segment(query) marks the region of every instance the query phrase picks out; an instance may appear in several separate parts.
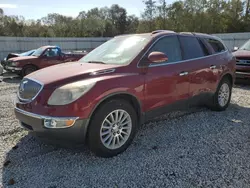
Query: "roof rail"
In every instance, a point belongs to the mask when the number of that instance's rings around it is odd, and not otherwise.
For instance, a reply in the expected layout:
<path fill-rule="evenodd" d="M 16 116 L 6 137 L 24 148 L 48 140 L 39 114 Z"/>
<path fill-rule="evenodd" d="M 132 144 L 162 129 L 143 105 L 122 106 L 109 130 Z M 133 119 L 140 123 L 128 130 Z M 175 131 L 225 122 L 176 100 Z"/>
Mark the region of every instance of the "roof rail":
<path fill-rule="evenodd" d="M 210 35 L 206 33 L 192 32 L 180 32 L 180 34 L 188 34 L 196 36 L 197 35 L 208 35 L 206 36 Z"/>
<path fill-rule="evenodd" d="M 162 32 L 163 32 L 176 33 L 174 31 L 170 30 L 156 30 L 151 33 L 152 34 L 156 34 Z"/>
<path fill-rule="evenodd" d="M 206 33 L 205 33 L 193 32 L 194 35 L 210 35 Z"/>
<path fill-rule="evenodd" d="M 187 34 L 194 35 L 194 33 L 190 32 L 180 32 L 180 34 Z"/>

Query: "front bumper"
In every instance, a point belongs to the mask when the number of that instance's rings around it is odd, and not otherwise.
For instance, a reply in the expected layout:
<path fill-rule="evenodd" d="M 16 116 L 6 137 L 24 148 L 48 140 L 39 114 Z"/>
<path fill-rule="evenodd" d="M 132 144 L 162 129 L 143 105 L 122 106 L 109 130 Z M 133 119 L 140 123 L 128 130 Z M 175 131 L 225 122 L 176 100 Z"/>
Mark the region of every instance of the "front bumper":
<path fill-rule="evenodd" d="M 89 121 L 88 119 L 77 119 L 71 127 L 61 128 L 46 128 L 44 125 L 44 120 L 47 119 L 60 119 L 61 118 L 60 117 L 53 117 L 43 116 L 25 111 L 18 108 L 15 108 L 15 113 L 16 117 L 20 122 L 22 126 L 32 134 L 42 139 L 51 143 L 67 145 L 68 143 L 80 144 L 84 143 L 87 131 L 87 128 Z M 66 119 L 63 117 L 61 117 L 62 119 Z"/>
<path fill-rule="evenodd" d="M 250 78 L 250 72 L 244 72 L 236 71 L 236 75 L 235 73 L 237 79 L 238 78 L 242 78 L 242 79 L 246 78 Z"/>
<path fill-rule="evenodd" d="M 14 71 L 20 71 L 23 69 L 20 67 L 13 67 L 5 65 L 7 66 L 3 67 L 5 68 L 5 70 L 16 72 Z"/>
<path fill-rule="evenodd" d="M 0 63 L 4 68 L 6 65 L 6 61 L 4 60 L 3 59 Z"/>

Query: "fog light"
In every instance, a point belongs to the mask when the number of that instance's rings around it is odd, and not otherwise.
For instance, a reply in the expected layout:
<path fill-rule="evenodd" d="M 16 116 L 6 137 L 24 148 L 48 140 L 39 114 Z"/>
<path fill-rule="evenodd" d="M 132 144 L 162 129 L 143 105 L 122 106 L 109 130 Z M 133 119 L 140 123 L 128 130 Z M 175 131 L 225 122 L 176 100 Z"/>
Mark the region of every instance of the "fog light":
<path fill-rule="evenodd" d="M 44 123 L 43 123 L 46 128 L 66 128 L 70 127 L 74 125 L 76 119 L 67 119 L 61 118 L 63 119 L 44 119 Z"/>

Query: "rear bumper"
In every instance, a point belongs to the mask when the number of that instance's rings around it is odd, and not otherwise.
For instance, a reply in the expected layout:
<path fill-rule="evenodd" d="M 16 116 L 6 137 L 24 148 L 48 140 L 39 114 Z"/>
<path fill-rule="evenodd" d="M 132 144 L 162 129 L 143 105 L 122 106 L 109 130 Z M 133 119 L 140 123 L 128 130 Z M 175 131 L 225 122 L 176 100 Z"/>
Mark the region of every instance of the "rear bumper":
<path fill-rule="evenodd" d="M 235 73 L 236 77 L 237 78 L 250 78 L 250 72 L 244 72 L 236 71 L 236 75 Z"/>
<path fill-rule="evenodd" d="M 40 115 L 27 112 L 18 108 L 15 108 L 15 112 L 16 118 L 20 121 L 21 125 L 33 135 L 38 137 L 50 143 L 66 145 L 74 143 L 75 144 L 83 144 L 86 136 L 87 128 L 89 121 L 88 119 L 76 119 L 74 123 L 71 127 L 61 128 L 46 128 L 44 125 L 44 120 L 47 119 L 60 119 L 60 117 L 56 117 L 42 116 Z M 65 118 L 61 117 L 62 119 Z"/>

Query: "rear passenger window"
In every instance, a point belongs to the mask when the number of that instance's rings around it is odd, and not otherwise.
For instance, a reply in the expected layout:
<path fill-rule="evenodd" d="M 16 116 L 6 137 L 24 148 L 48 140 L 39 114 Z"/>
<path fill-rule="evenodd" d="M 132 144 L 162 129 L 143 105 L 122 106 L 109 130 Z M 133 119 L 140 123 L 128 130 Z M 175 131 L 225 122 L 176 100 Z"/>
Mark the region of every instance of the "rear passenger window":
<path fill-rule="evenodd" d="M 183 51 L 183 59 L 185 60 L 197 58 L 205 56 L 204 50 L 202 48 L 197 38 L 196 37 L 184 36 L 180 36 L 179 35 L 181 44 Z"/>
<path fill-rule="evenodd" d="M 226 50 L 224 46 L 220 41 L 213 39 L 207 39 L 209 38 L 205 39 L 208 44 L 212 47 L 215 53 L 219 53 L 225 51 Z"/>
<path fill-rule="evenodd" d="M 202 38 L 198 38 L 198 40 L 200 44 L 202 49 L 205 56 L 210 55 L 211 55 L 209 51 L 207 45 L 206 47 L 206 43 Z"/>
<path fill-rule="evenodd" d="M 182 60 L 180 46 L 179 41 L 177 36 L 168 36 L 166 37 L 165 37 L 156 42 L 155 44 L 150 50 L 148 54 L 154 51 L 162 52 L 166 54 L 168 58 L 168 63 L 173 62 L 180 61 Z"/>

